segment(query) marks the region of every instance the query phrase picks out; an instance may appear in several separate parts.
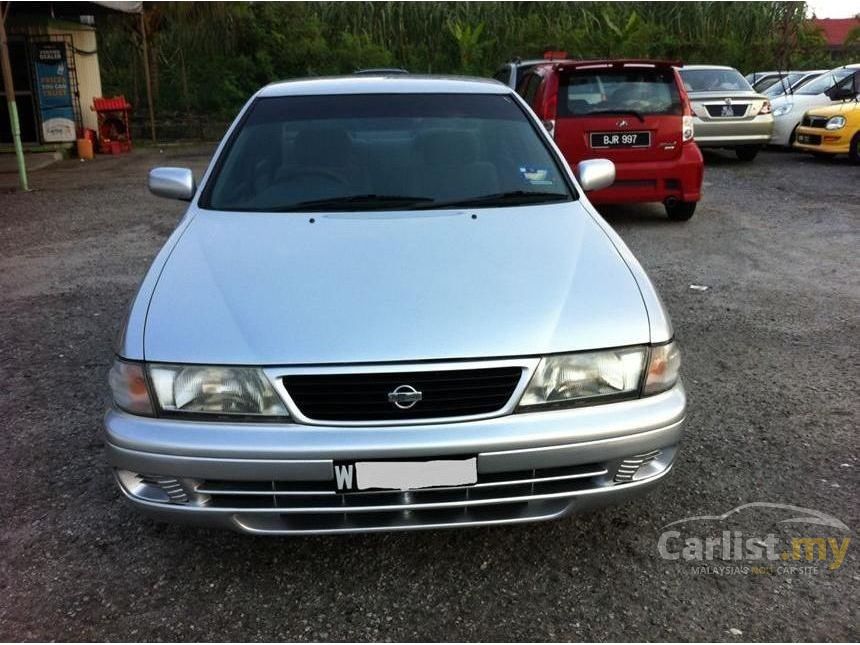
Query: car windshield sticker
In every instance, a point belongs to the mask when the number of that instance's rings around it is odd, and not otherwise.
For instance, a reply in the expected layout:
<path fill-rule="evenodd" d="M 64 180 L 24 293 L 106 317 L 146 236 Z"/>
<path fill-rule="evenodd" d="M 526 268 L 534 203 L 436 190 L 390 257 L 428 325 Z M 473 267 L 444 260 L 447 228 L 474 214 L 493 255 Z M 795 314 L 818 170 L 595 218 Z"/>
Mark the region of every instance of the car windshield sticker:
<path fill-rule="evenodd" d="M 548 170 L 544 169 L 525 167 L 520 167 L 519 170 L 526 181 L 533 185 L 553 185 L 553 180 L 547 178 Z"/>

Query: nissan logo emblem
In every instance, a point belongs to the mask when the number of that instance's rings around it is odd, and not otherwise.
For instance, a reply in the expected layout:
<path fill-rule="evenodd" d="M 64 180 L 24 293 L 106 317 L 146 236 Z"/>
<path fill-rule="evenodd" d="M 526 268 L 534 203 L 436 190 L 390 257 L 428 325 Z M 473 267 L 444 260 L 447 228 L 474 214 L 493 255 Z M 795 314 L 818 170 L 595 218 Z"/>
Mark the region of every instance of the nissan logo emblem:
<path fill-rule="evenodd" d="M 392 391 L 388 393 L 388 401 L 394 404 L 397 408 L 405 410 L 413 407 L 418 402 L 422 400 L 423 394 L 412 386 L 403 384 L 399 386 Z"/>

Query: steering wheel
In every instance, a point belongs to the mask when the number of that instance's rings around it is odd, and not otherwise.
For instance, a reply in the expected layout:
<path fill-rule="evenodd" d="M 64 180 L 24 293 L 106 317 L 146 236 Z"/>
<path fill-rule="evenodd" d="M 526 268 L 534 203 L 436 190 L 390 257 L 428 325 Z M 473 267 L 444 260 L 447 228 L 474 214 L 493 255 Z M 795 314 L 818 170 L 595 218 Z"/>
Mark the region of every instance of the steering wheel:
<path fill-rule="evenodd" d="M 344 177 L 338 173 L 328 169 L 311 167 L 311 168 L 300 169 L 292 170 L 281 176 L 278 181 L 283 182 L 300 177 L 323 177 L 332 181 L 342 186 L 348 186 L 350 182 Z"/>

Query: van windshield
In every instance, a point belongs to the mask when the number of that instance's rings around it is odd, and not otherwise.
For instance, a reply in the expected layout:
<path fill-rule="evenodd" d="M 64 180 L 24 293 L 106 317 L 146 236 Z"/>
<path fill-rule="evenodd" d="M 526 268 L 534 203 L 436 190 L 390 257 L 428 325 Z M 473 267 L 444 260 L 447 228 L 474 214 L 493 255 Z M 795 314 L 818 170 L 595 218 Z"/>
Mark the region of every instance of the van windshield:
<path fill-rule="evenodd" d="M 817 95 L 825 92 L 838 83 L 852 75 L 857 70 L 844 68 L 840 68 L 835 70 L 825 73 L 797 90 L 794 94 L 807 95 Z"/>
<path fill-rule="evenodd" d="M 560 165 L 524 111 L 511 96 L 499 94 L 357 94 L 271 97 L 257 99 L 219 157 L 214 174 L 201 197 L 200 207 L 217 210 L 282 212 L 400 210 L 424 208 L 514 206 L 568 201 L 574 198 Z"/>
<path fill-rule="evenodd" d="M 559 117 L 605 114 L 682 114 L 682 105 L 673 70 L 669 68 L 625 68 L 621 69 L 602 69 L 578 70 L 563 74 L 560 79 L 559 96 L 557 111 Z"/>

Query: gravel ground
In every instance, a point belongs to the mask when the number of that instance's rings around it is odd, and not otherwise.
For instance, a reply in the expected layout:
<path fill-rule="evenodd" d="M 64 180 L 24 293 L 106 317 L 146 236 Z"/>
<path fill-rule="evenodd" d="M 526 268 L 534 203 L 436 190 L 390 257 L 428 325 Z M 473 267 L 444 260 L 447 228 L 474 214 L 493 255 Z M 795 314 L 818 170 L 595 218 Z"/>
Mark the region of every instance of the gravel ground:
<path fill-rule="evenodd" d="M 146 169 L 160 163 L 205 167 L 209 148 L 175 148 L 83 163 L 68 161 L 32 174 L 33 194 L 0 194 L 0 517 L 0 640 L 661 640 L 857 640 L 858 545 L 852 543 L 841 568 L 812 575 L 696 575 L 687 563 L 660 559 L 656 543 L 665 524 L 692 515 L 721 513 L 746 502 L 765 501 L 818 509 L 847 523 L 853 540 L 858 524 L 858 348 L 860 312 L 860 169 L 839 161 L 829 163 L 790 153 L 765 152 L 751 165 L 722 154 L 707 155 L 705 198 L 689 224 L 669 223 L 658 206 L 614 207 L 605 213 L 649 271 L 665 299 L 685 351 L 684 373 L 690 397 L 686 440 L 674 471 L 659 490 L 638 502 L 537 525 L 383 535 L 274 539 L 158 524 L 137 515 L 122 501 L 104 463 L 100 432 L 112 342 L 139 278 L 181 215 L 182 205 L 150 197 L 144 186 Z M 760 514 L 748 526 L 770 531 L 779 517 Z"/>

